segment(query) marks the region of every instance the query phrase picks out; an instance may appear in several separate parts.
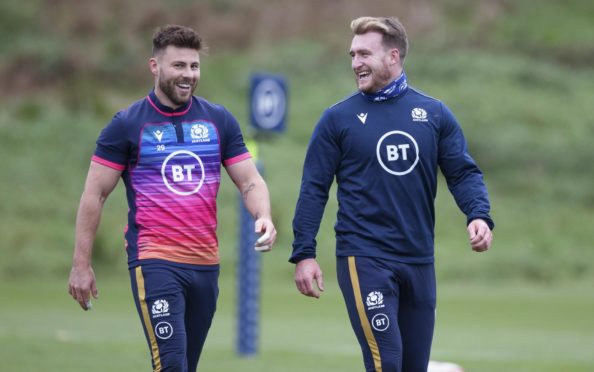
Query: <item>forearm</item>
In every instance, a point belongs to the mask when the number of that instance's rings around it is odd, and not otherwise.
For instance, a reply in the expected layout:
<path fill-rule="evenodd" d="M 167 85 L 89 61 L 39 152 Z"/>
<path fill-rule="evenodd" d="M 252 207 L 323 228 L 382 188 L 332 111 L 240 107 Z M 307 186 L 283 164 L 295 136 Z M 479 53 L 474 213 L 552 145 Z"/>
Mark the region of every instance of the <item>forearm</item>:
<path fill-rule="evenodd" d="M 244 204 L 249 213 L 256 219 L 263 218 L 271 219 L 271 215 L 270 198 L 268 189 L 266 184 L 262 178 L 258 176 L 242 185 L 240 185 L 240 190 Z"/>
<path fill-rule="evenodd" d="M 87 193 L 83 193 L 77 214 L 76 223 L 75 245 L 73 257 L 73 267 L 87 267 L 91 265 L 92 251 L 94 241 L 99 224 L 102 210 L 105 199 L 96 195 L 90 195 Z"/>
<path fill-rule="evenodd" d="M 289 262 L 295 263 L 303 259 L 316 257 L 316 239 L 323 216 L 329 194 L 330 182 L 319 183 L 307 181 L 311 179 L 306 175 L 304 179 L 296 206 L 295 213 L 292 224 L 294 236 L 294 240 L 292 245 L 293 249 Z"/>
<path fill-rule="evenodd" d="M 439 165 L 444 175 L 449 189 L 461 211 L 467 216 L 467 225 L 473 220 L 479 218 L 485 220 L 492 229 L 494 225 L 490 213 L 490 206 L 489 195 L 484 181 L 482 172 L 471 157 L 468 155 L 454 161 L 443 162 Z"/>
<path fill-rule="evenodd" d="M 459 208 L 467 217 L 467 224 L 476 219 L 484 219 L 492 230 L 494 223 L 490 215 L 490 204 L 489 195 L 481 173 L 477 170 L 476 172 L 470 172 L 464 177 L 462 177 L 460 182 L 456 184 L 447 184 Z"/>

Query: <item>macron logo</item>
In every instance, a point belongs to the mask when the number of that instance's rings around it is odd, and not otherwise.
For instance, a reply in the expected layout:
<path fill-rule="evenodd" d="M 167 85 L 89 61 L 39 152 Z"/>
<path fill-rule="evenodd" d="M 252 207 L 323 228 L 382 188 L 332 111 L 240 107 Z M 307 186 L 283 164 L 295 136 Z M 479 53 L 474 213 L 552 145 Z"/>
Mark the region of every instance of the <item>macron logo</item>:
<path fill-rule="evenodd" d="M 160 130 L 156 130 L 158 131 L 154 131 L 153 133 L 159 142 L 161 142 L 163 136 L 163 132 Z"/>
<path fill-rule="evenodd" d="M 358 114 L 357 115 L 358 119 L 360 120 L 362 124 L 365 124 L 367 117 L 368 114 L 366 113 L 360 113 Z"/>

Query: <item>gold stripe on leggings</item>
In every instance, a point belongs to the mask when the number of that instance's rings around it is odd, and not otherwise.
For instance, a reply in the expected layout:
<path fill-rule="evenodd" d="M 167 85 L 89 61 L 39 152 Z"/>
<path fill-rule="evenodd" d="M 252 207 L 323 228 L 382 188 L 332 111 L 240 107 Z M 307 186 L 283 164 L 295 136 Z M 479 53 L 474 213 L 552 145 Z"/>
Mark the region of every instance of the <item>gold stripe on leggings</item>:
<path fill-rule="evenodd" d="M 154 372 L 160 372 L 162 368 L 160 358 L 159 351 L 155 335 L 152 326 L 146 302 L 146 295 L 145 290 L 144 279 L 142 274 L 142 270 L 139 265 L 135 270 L 139 301 L 142 315 L 142 319 L 149 338 L 151 352 L 154 364 Z"/>
<path fill-rule="evenodd" d="M 357 310 L 364 333 L 374 361 L 376 372 L 381 372 L 382 370 L 381 359 L 376 340 L 374 336 L 368 319 L 365 312 L 363 300 L 361 296 L 360 287 L 355 262 L 355 256 L 349 256 L 348 259 L 349 272 Z"/>

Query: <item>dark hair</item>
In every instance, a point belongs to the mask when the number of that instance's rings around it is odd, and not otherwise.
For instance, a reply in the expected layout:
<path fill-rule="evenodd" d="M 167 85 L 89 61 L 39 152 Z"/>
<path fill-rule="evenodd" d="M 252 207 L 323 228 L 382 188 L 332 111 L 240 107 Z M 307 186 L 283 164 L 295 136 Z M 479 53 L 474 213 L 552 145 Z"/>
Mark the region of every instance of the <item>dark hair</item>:
<path fill-rule="evenodd" d="M 167 25 L 158 29 L 153 36 L 153 56 L 167 48 L 167 46 L 172 45 L 176 47 L 194 49 L 198 51 L 206 48 L 200 35 L 191 28 L 177 25 Z"/>

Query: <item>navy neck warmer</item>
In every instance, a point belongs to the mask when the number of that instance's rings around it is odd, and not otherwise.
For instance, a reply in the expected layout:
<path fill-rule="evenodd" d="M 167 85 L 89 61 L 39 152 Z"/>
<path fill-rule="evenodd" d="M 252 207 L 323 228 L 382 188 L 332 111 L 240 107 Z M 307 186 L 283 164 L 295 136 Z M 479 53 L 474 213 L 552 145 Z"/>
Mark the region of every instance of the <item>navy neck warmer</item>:
<path fill-rule="evenodd" d="M 383 88 L 378 91 L 374 93 L 366 93 L 360 92 L 364 97 L 370 101 L 374 102 L 378 102 L 387 100 L 398 96 L 405 92 L 408 86 L 406 76 L 403 70 L 401 75 L 395 80 Z"/>

